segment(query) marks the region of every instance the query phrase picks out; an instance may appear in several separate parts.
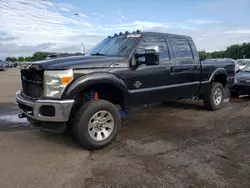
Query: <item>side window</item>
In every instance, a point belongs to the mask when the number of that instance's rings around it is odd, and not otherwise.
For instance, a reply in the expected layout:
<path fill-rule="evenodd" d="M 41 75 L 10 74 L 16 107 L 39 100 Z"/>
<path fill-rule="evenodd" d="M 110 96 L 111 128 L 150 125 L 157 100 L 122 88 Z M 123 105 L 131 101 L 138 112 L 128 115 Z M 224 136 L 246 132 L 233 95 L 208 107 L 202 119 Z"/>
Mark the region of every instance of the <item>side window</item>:
<path fill-rule="evenodd" d="M 147 36 L 143 38 L 137 50 L 137 53 L 144 53 L 147 46 L 159 46 L 160 52 L 160 62 L 164 62 L 170 58 L 168 48 L 165 39 L 161 36 Z"/>
<path fill-rule="evenodd" d="M 186 64 L 193 63 L 193 55 L 192 50 L 188 41 L 189 40 L 183 39 L 177 39 L 173 38 L 172 37 L 171 42 L 176 59 L 182 64 Z"/>

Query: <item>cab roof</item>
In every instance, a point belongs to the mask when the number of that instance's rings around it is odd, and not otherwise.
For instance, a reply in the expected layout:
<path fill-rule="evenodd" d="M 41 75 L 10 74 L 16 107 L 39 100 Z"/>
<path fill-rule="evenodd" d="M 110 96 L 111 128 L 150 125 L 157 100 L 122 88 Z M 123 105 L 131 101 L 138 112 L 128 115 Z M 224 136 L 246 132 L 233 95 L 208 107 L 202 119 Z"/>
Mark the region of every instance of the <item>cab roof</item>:
<path fill-rule="evenodd" d="M 126 31 L 125 33 L 120 32 L 119 34 L 117 33 L 112 36 L 108 36 L 110 37 L 114 37 L 125 36 L 135 34 L 135 35 L 137 34 L 141 34 L 143 36 L 152 35 L 156 35 L 165 36 L 171 38 L 180 38 L 193 39 L 189 36 L 176 34 L 167 33 L 159 32 L 142 32 L 138 30 L 130 33 Z"/>

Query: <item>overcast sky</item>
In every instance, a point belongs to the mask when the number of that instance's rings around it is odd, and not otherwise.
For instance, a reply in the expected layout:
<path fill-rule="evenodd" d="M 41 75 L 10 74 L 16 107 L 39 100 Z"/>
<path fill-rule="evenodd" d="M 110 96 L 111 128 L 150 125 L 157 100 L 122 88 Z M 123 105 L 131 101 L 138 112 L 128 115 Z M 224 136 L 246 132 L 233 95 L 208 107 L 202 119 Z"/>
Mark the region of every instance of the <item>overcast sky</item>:
<path fill-rule="evenodd" d="M 171 1 L 165 0 L 156 0 L 152 1 L 140 0 L 0 0 L 0 59 L 3 59 L 7 56 L 24 56 L 31 55 L 36 51 L 43 50 L 57 52 L 80 52 L 80 45 L 82 41 L 85 45 L 87 50 L 105 37 L 116 32 L 133 31 L 137 29 L 144 31 L 153 31 L 173 33 L 189 35 L 193 38 L 197 45 L 198 49 L 210 51 L 217 50 L 223 50 L 229 45 L 237 43 L 250 42 L 250 0 L 175 0 Z M 74 15 L 78 12 L 78 16 Z"/>

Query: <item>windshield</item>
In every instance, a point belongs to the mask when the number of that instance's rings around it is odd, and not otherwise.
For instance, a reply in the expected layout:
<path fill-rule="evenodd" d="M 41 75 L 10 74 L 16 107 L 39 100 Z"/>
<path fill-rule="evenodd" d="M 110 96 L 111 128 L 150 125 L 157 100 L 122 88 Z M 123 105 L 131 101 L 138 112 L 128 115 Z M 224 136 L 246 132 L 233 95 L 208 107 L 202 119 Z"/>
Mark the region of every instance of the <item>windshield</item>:
<path fill-rule="evenodd" d="M 97 45 L 86 54 L 88 56 L 92 56 L 96 55 L 103 56 L 109 56 L 124 57 L 128 55 L 132 51 L 134 47 L 137 43 L 139 39 L 139 37 L 138 37 L 118 36 L 116 37 L 106 38 Z"/>
<path fill-rule="evenodd" d="M 237 60 L 237 63 L 240 65 L 248 65 L 246 64 L 250 63 L 250 60 Z"/>
<path fill-rule="evenodd" d="M 250 64 L 249 64 L 244 68 L 241 70 L 244 72 L 250 72 Z"/>

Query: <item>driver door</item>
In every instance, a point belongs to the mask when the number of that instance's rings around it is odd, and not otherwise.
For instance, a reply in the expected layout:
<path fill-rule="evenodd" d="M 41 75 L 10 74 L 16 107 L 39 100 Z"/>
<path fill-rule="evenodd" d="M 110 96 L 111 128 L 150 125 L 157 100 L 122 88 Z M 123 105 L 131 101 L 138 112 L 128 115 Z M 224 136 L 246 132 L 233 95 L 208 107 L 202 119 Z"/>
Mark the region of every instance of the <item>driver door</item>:
<path fill-rule="evenodd" d="M 131 105 L 135 106 L 157 102 L 165 99 L 171 97 L 171 91 L 168 96 L 168 87 L 165 87 L 171 84 L 171 78 L 172 80 L 171 72 L 171 68 L 172 62 L 170 59 L 169 50 L 166 41 L 164 37 L 159 35 L 149 35 L 143 37 L 136 51 L 136 54 L 141 54 L 145 53 L 145 48 L 148 46 L 158 46 L 160 50 L 160 61 L 158 65 L 146 65 L 144 56 L 136 59 L 137 66 L 131 70 L 131 74 L 129 82 L 129 88 L 131 96 Z"/>

